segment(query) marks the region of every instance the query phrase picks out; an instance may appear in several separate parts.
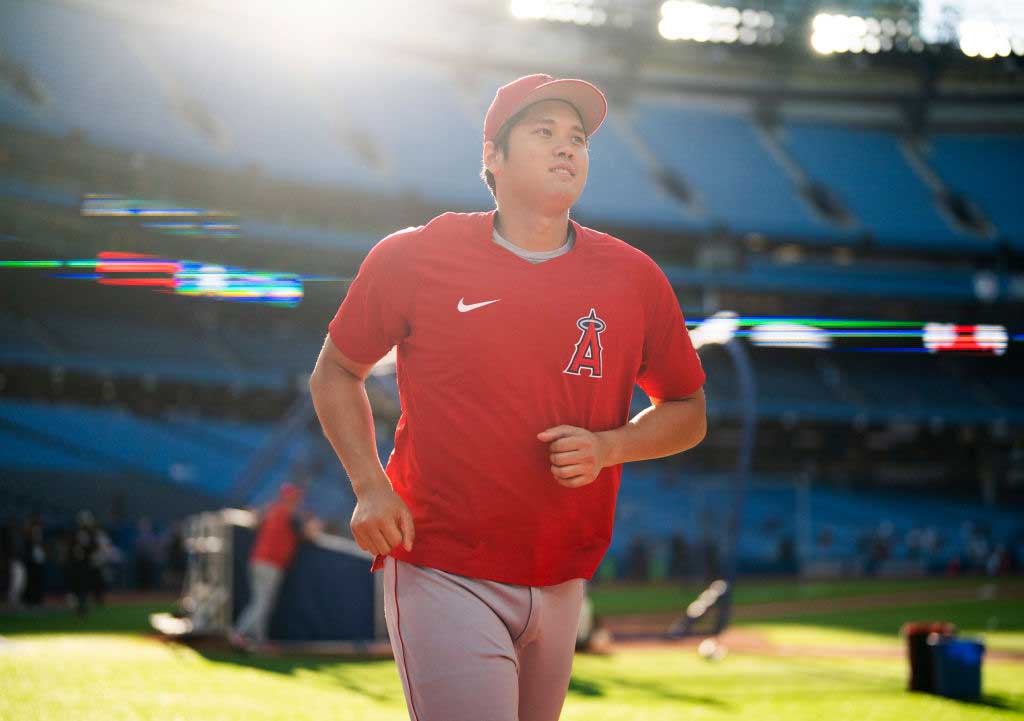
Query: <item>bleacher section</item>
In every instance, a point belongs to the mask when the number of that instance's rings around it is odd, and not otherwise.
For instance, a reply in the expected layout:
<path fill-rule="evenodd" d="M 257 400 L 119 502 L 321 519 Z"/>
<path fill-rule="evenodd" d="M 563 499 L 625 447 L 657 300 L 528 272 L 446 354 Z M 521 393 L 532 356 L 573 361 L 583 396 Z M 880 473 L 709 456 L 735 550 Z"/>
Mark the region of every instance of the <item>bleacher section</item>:
<path fill-rule="evenodd" d="M 32 326 L 32 322 L 20 316 L 0 311 L 0 361 L 10 364 L 47 365 L 51 363 L 59 351 L 55 346 L 46 342 Z"/>
<path fill-rule="evenodd" d="M 7 84 L 0 85 L 0 123 L 59 136 L 78 128 L 89 142 L 121 151 L 140 152 L 206 167 L 261 172 L 279 180 L 369 192 L 398 201 L 409 194 L 441 207 L 480 210 L 492 202 L 478 175 L 480 167 L 479 121 L 502 78 L 487 76 L 472 82 L 439 65 L 395 58 L 375 66 L 372 76 L 340 63 L 298 73 L 271 53 L 255 53 L 211 29 L 162 34 L 87 10 L 51 4 L 15 3 L 5 10 L 0 45 L 8 62 L 26 72 L 39 87 L 39 101 Z M 702 230 L 714 227 L 820 243 L 848 243 L 868 230 L 881 246 L 991 251 L 997 241 L 960 230 L 944 215 L 924 181 L 912 169 L 894 132 L 827 125 L 822 121 L 787 120 L 779 137 L 794 162 L 852 211 L 859 227 L 839 229 L 812 210 L 758 131 L 749 110 L 710 106 L 685 98 L 643 94 L 628 107 L 613 106 L 604 128 L 593 140 L 590 182 L 577 210 L 584 221 L 673 230 Z M 1015 245 L 1024 244 L 1024 218 L 1014 200 L 1015 171 L 1024 159 L 1024 146 L 1019 138 L 944 136 L 933 138 L 925 155 L 944 182 L 976 204 Z M 653 172 L 658 165 L 670 170 L 696 193 L 694 208 L 661 188 Z"/>
<path fill-rule="evenodd" d="M 24 456 L 20 453 L 4 456 L 7 465 L 18 467 L 22 462 L 62 469 L 71 456 L 77 460 L 75 470 L 107 470 L 117 473 L 178 483 L 199 488 L 209 495 L 224 495 L 249 456 L 244 451 L 207 440 L 162 422 L 108 409 L 13 401 L 0 402 L 0 419 L 6 436 L 17 442 L 29 441 L 56 449 L 60 453 Z M 257 439 L 268 431 L 257 426 L 249 432 L 232 434 L 238 443 Z"/>
<path fill-rule="evenodd" d="M 125 320 L 50 318 L 40 323 L 0 313 L 0 362 L 10 365 L 63 368 L 107 377 L 153 378 L 163 381 L 182 381 L 204 386 L 225 386 L 283 391 L 303 386 L 302 380 L 312 369 L 323 339 L 294 324 L 275 322 L 258 329 L 223 323 L 206 334 L 184 318 L 173 327 L 154 328 Z M 753 354 L 758 390 L 757 413 L 761 419 L 795 418 L 843 423 L 858 415 L 875 422 L 893 418 L 926 422 L 937 417 L 949 422 L 983 422 L 999 418 L 1015 424 L 1024 423 L 1024 399 L 1015 380 L 998 369 L 970 376 L 970 383 L 937 364 L 932 356 L 902 357 L 857 353 L 826 358 L 815 351 L 800 351 L 780 362 L 763 349 Z M 707 378 L 708 415 L 713 419 L 734 417 L 739 413 L 736 380 L 727 363 Z M 834 383 L 830 381 L 824 366 L 829 364 L 839 372 Z M 645 399 L 639 389 L 633 402 L 637 412 Z"/>
<path fill-rule="evenodd" d="M 982 211 L 1017 250 L 1024 250 L 1024 218 L 1018 193 L 1021 169 L 1024 165 L 1024 138 L 1004 136 L 937 135 L 930 140 L 930 158 L 937 171 L 951 187 L 977 203 Z"/>
<path fill-rule="evenodd" d="M 761 256 L 749 257 L 743 270 L 708 270 L 678 265 L 664 264 L 663 269 L 673 285 L 680 288 L 706 286 L 758 291 L 780 292 L 800 294 L 834 294 L 916 299 L 923 302 L 976 301 L 975 272 L 969 269 L 931 266 L 867 263 L 847 266 L 811 261 L 783 263 Z M 1006 277 L 1003 273 L 999 294 L 1005 295 Z"/>
<path fill-rule="evenodd" d="M 742 269 L 709 269 L 666 262 L 660 264 L 672 283 L 679 288 L 708 287 L 791 293 L 860 295 L 937 302 L 977 300 L 976 271 L 967 266 L 953 266 L 924 262 L 878 262 L 862 261 L 848 265 L 811 260 L 784 262 L 765 255 L 753 254 L 745 258 Z M 628 177 L 629 187 L 642 189 L 642 195 L 632 196 L 621 192 L 619 168 L 640 165 L 636 157 L 623 155 L 623 164 L 603 169 L 596 162 L 592 169 L 601 180 L 592 175 L 576 216 L 582 223 L 592 223 L 601 216 L 658 225 L 682 227 L 684 212 L 665 196 L 646 175 Z M 366 254 L 381 236 L 363 232 L 345 232 L 298 224 L 286 224 L 243 218 L 239 224 L 242 237 L 292 248 L 315 248 Z M 79 196 L 53 186 L 25 182 L 0 175 L 0 194 L 27 203 L 70 209 L 77 209 Z M 1011 298 L 1011 279 L 1007 272 L 998 272 L 996 299 Z"/>
<path fill-rule="evenodd" d="M 1019 422 L 1023 417 L 1019 406 L 992 391 L 985 378 L 979 378 L 973 385 L 965 385 L 960 378 L 943 372 L 922 372 L 922 368 L 908 363 L 894 363 L 892 359 L 868 354 L 856 364 L 851 364 L 843 369 L 844 379 L 855 395 L 863 399 L 863 407 L 870 421 L 881 420 L 880 409 L 886 408 L 908 420 L 923 421 L 936 417 L 963 423 L 988 422 L 996 418 L 1009 418 Z"/>
<path fill-rule="evenodd" d="M 737 560 L 740 568 L 752 572 L 794 569 L 780 569 L 780 543 L 791 540 L 796 556 L 806 562 L 861 558 L 865 555 L 864 540 L 883 526 L 891 526 L 890 559 L 905 560 L 912 554 L 905 541 L 909 530 L 933 527 L 943 542 L 929 562 L 941 566 L 964 551 L 965 524 L 987 529 L 994 543 L 1006 543 L 1024 528 L 1024 520 L 1011 510 L 926 495 L 839 490 L 825 487 L 803 487 L 789 477 L 760 475 L 750 480 L 743 498 L 743 510 Z M 667 472 L 656 464 L 626 464 L 617 505 L 614 537 L 609 553 L 621 572 L 627 564 L 631 545 L 638 536 L 653 542 L 654 566 L 664 571 L 668 564 L 668 540 L 675 534 L 683 535 L 693 555 L 699 556 L 702 538 L 722 543 L 737 499 L 733 477 L 722 474 Z M 690 558 L 695 572 L 702 568 L 703 559 Z M 831 535 L 828 545 L 819 543 L 823 532 Z"/>
<path fill-rule="evenodd" d="M 243 329 L 230 325 L 205 333 L 187 317 L 172 325 L 162 324 L 158 327 L 130 320 L 64 316 L 31 319 L 0 311 L 0 361 L 10 365 L 56 367 L 111 377 L 123 376 L 136 377 L 152 376 L 159 379 L 209 385 L 223 385 L 284 390 L 294 387 L 297 379 L 311 370 L 323 339 L 293 325 L 276 323 L 260 329 Z"/>
<path fill-rule="evenodd" d="M 917 358 L 895 357 L 891 354 L 852 353 L 827 358 L 812 351 L 794 351 L 809 355 L 797 361 L 790 357 L 780 360 L 762 352 L 754 352 L 752 357 L 757 387 L 757 415 L 764 419 L 794 419 L 843 423 L 859 416 L 870 422 L 883 422 L 894 419 L 926 423 L 936 418 L 953 423 L 990 422 L 999 418 L 1015 424 L 1024 423 L 1020 392 L 1012 379 L 993 372 L 966 383 L 963 378 L 935 365 L 935 359 L 924 354 Z M 737 416 L 740 409 L 737 384 L 732 369 L 718 364 L 719 372 L 709 374 L 705 387 L 709 417 L 717 419 Z"/>
<path fill-rule="evenodd" d="M 10 62 L 20 65 L 41 83 L 46 99 L 43 105 L 35 105 L 5 85 L 0 104 L 0 122 L 40 128 L 61 137 L 77 127 L 91 140 L 110 147 L 130 151 L 158 149 L 167 155 L 194 162 L 216 162 L 216 156 L 200 135 L 181 122 L 156 79 L 139 60 L 131 41 L 137 32 L 94 13 L 48 3 L 6 3 L 4 9 L 4 21 L 0 26 L 0 46 Z"/>
<path fill-rule="evenodd" d="M 470 105 L 467 97 L 450 79 L 428 64 L 396 63 L 376 67 L 372 75 L 342 69 L 327 78 L 315 92 L 322 97 L 327 115 L 349 124 L 354 134 L 375 149 L 376 163 L 384 169 L 387 187 L 396 195 L 415 193 L 428 200 L 474 210 L 487 208 L 493 202 L 487 189 L 478 176 L 481 168 L 480 129 L 474 113 L 484 111 Z"/>
<path fill-rule="evenodd" d="M 89 509 L 105 518 L 116 508 L 122 518 L 133 520 L 146 517 L 160 524 L 170 524 L 196 512 L 223 507 L 222 499 L 206 495 L 197 489 L 151 480 L 143 482 L 134 477 L 117 475 L 105 471 L 63 469 L 57 472 L 50 468 L 34 470 L 22 468 L 15 472 L 2 468 L 3 481 L 0 485 L 0 506 L 7 517 L 29 518 L 34 514 L 41 514 L 50 521 L 61 523 L 71 521 L 80 510 Z M 0 431 L 0 457 L 9 449 L 5 432 Z"/>
<path fill-rule="evenodd" d="M 626 121 L 612 108 L 607 119 L 591 142 L 590 163 L 586 188 L 575 209 L 584 221 L 594 223 L 608 222 L 666 229 L 699 229 L 708 227 L 707 222 L 688 210 L 679 200 L 673 198 L 655 182 L 648 167 L 636 150 L 623 135 L 619 125 Z"/>
<path fill-rule="evenodd" d="M 632 110 L 635 125 L 658 159 L 697 190 L 707 224 L 720 225 L 739 233 L 756 232 L 765 234 L 832 241 L 847 238 L 851 235 L 833 227 L 818 217 L 800 200 L 793 183 L 760 141 L 751 120 L 740 114 L 693 107 L 677 102 L 646 100 L 636 103 Z"/>
<path fill-rule="evenodd" d="M 94 504 L 102 487 L 135 494 L 134 505 L 144 509 L 147 501 L 156 505 L 171 488 L 179 488 L 191 508 L 196 504 L 261 503 L 273 497 L 280 482 L 289 479 L 297 467 L 305 476 L 319 513 L 336 515 L 350 509 L 353 501 L 344 472 L 322 434 L 303 431 L 287 439 L 280 453 L 270 460 L 246 498 L 237 498 L 232 491 L 242 471 L 275 431 L 273 424 L 205 418 L 172 411 L 158 417 L 142 417 L 119 408 L 4 400 L 0 402 L 0 472 L 6 480 L 0 493 L 16 497 L 23 504 L 57 508 L 65 514 Z M 384 437 L 378 450 L 385 461 L 392 448 Z M 91 487 L 93 502 L 88 502 Z"/>
<path fill-rule="evenodd" d="M 863 225 L 881 244 L 899 247 L 926 249 L 936 245 L 958 249 L 992 249 L 992 241 L 972 236 L 955 228 L 941 214 L 931 192 L 910 166 L 903 154 L 897 137 L 889 132 L 790 122 L 784 128 L 784 142 L 797 160 L 814 179 L 835 191 Z"/>

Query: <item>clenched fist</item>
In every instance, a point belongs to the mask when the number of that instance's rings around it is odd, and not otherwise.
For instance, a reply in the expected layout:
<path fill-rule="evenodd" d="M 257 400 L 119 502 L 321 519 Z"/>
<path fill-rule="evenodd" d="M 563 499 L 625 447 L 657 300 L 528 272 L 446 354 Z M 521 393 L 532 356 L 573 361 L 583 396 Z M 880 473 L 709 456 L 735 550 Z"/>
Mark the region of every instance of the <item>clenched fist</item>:
<path fill-rule="evenodd" d="M 593 482 L 608 460 L 609 450 L 600 436 L 586 429 L 567 425 L 559 425 L 536 434 L 538 439 L 549 444 L 549 457 L 552 475 L 561 485 L 573 488 L 582 486 Z"/>
<path fill-rule="evenodd" d="M 387 555 L 401 543 L 407 552 L 412 550 L 415 532 L 411 513 L 404 502 L 388 483 L 378 483 L 357 494 L 357 501 L 350 524 L 354 539 L 362 549 L 376 555 Z"/>

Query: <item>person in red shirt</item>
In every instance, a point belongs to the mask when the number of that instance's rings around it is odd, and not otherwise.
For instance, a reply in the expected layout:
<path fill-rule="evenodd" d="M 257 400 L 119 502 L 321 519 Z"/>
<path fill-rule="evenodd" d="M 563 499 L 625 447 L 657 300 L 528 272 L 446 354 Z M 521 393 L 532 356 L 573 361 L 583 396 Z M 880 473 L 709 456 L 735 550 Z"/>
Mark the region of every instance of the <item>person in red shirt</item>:
<path fill-rule="evenodd" d="M 385 616 L 411 719 L 551 721 L 559 717 L 567 689 L 585 580 L 591 578 L 610 544 L 622 463 L 672 455 L 697 445 L 705 435 L 704 372 L 689 337 L 678 300 L 663 272 L 650 257 L 620 240 L 572 221 L 568 212 L 583 190 L 589 167 L 589 140 L 604 120 L 608 105 L 600 90 L 586 81 L 532 74 L 500 87 L 484 121 L 482 174 L 496 201 L 495 211 L 442 214 L 425 225 L 388 235 L 369 252 L 332 321 L 309 385 L 323 429 L 349 474 L 358 501 L 350 525 L 357 544 L 376 556 L 371 570 L 384 569 Z M 401 412 L 386 470 L 378 460 L 364 381 L 375 363 L 396 345 Z M 634 384 L 641 385 L 652 405 L 629 419 Z"/>
<path fill-rule="evenodd" d="M 270 504 L 263 514 L 249 561 L 250 598 L 235 627 L 229 631 L 229 640 L 233 646 L 243 648 L 266 641 L 267 629 L 281 583 L 297 551 L 300 542 L 304 537 L 312 539 L 317 535 L 319 527 L 314 519 L 304 522 L 297 511 L 303 497 L 303 489 L 292 483 L 282 483 L 277 500 Z"/>

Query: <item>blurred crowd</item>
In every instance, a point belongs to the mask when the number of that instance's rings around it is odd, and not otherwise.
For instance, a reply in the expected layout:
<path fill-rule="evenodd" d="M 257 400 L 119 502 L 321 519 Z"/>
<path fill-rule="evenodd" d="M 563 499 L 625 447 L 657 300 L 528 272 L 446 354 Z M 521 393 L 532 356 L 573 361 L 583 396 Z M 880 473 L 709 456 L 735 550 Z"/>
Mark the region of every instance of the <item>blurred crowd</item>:
<path fill-rule="evenodd" d="M 92 607 L 103 604 L 106 593 L 112 589 L 145 591 L 180 590 L 187 562 L 180 523 L 173 523 L 161 529 L 145 517 L 104 527 L 89 510 L 82 509 L 72 522 L 56 522 L 39 513 L 26 518 L 10 517 L 0 526 L 0 604 L 16 610 L 41 607 L 47 600 L 63 599 L 81 615 L 87 614 Z"/>
<path fill-rule="evenodd" d="M 0 607 L 18 610 L 40 607 L 47 601 L 65 602 L 83 616 L 95 605 L 102 605 L 107 590 L 180 592 L 188 563 L 180 522 L 159 526 L 145 517 L 102 526 L 90 511 L 82 509 L 71 523 L 51 521 L 41 514 L 9 518 L 0 525 Z M 1002 575 L 1024 574 L 1024 524 L 1008 537 L 1000 537 L 985 523 L 966 521 L 954 533 L 947 527 L 917 526 L 901 530 L 885 519 L 856 533 L 854 552 L 838 541 L 836 531 L 827 525 L 815 530 L 807 560 L 843 559 L 855 562 L 865 576 L 885 573 L 885 564 L 893 561 L 916 566 L 923 575 Z M 720 538 L 706 530 L 692 538 L 680 531 L 665 537 L 636 534 L 619 555 L 610 553 L 595 581 L 616 579 L 640 581 L 664 578 L 708 581 L 724 572 Z M 766 520 L 758 530 L 766 547 L 774 548 L 774 556 L 757 563 L 739 560 L 739 573 L 799 574 L 802 554 L 790 524 Z"/>
<path fill-rule="evenodd" d="M 882 520 L 877 525 L 852 531 L 845 529 L 841 539 L 838 531 L 827 524 L 815 530 L 808 549 L 801 549 L 795 530 L 785 519 L 768 517 L 757 529 L 757 547 L 762 551 L 758 557 L 742 556 L 735 561 L 739 574 L 768 575 L 799 575 L 804 561 L 838 562 L 836 575 L 868 576 L 885 575 L 1004 576 L 1024 573 L 1024 524 L 1009 534 L 999 534 L 984 522 L 964 521 L 959 527 L 915 526 L 901 530 L 889 520 Z M 710 533 L 705 530 L 690 537 L 681 530 L 669 535 L 636 533 L 618 554 L 609 554 L 597 579 L 642 581 L 664 579 L 683 579 L 707 582 L 726 571 L 721 533 Z"/>
<path fill-rule="evenodd" d="M 917 563 L 929 574 L 962 575 L 983 575 L 994 576 L 1016 574 L 1024 571 L 1024 525 L 1007 537 L 998 537 L 988 524 L 964 520 L 956 534 L 935 526 L 914 526 L 901 533 L 890 520 L 882 520 L 876 527 L 863 529 L 857 536 L 857 553 L 868 575 L 876 572 L 885 561 L 899 560 Z M 818 533 L 817 543 L 819 550 L 827 540 L 827 528 Z"/>

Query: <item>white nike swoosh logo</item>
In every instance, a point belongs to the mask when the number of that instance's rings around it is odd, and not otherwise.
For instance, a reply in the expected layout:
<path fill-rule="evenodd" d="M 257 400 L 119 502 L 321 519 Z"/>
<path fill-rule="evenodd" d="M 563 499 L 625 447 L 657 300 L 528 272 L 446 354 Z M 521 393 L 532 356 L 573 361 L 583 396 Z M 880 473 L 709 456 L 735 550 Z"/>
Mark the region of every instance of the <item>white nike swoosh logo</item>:
<path fill-rule="evenodd" d="M 460 298 L 458 305 L 458 310 L 463 313 L 500 301 L 499 299 L 470 304 L 465 304 L 464 298 Z"/>

